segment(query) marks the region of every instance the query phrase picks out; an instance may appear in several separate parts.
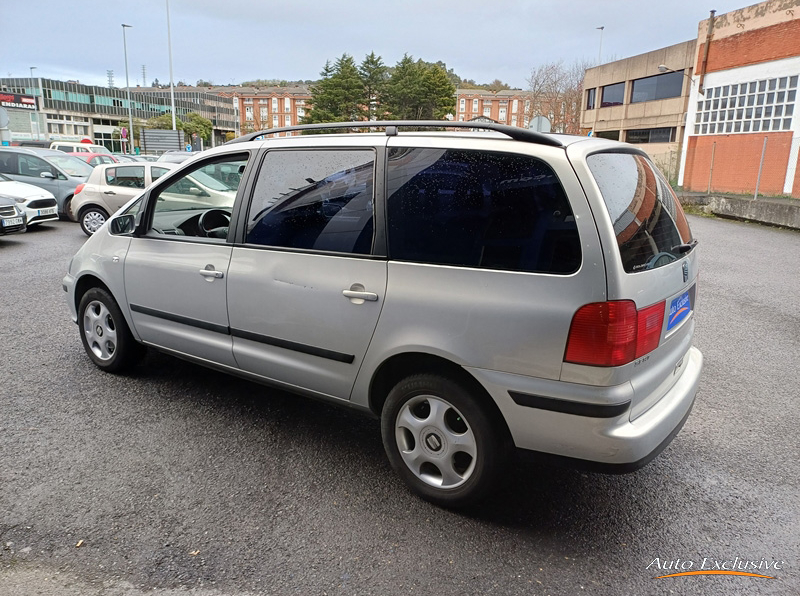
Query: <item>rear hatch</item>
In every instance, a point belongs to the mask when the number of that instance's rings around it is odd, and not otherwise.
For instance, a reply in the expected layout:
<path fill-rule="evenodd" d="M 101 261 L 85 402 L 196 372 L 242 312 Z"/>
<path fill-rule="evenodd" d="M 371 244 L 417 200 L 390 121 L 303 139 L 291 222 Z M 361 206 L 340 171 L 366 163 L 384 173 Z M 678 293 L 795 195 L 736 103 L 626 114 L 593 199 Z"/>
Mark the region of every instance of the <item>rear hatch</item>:
<path fill-rule="evenodd" d="M 631 419 L 638 417 L 655 404 L 680 377 L 684 369 L 683 360 L 692 343 L 697 292 L 697 245 L 676 195 L 665 178 L 645 154 L 633 150 L 609 149 L 586 155 L 584 183 L 592 205 L 604 250 L 608 283 L 608 300 L 628 317 L 633 344 L 624 356 L 612 362 L 613 374 L 606 374 L 609 383 L 619 384 L 628 381 L 632 384 L 635 396 L 632 402 Z"/>

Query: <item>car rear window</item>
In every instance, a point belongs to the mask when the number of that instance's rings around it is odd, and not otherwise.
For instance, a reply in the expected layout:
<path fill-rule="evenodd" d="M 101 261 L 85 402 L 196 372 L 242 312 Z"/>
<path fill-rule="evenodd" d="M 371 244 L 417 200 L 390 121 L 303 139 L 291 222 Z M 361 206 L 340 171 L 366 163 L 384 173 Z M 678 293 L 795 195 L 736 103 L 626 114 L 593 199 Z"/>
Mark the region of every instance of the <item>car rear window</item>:
<path fill-rule="evenodd" d="M 661 173 L 646 157 L 634 154 L 612 153 L 599 153 L 588 157 L 587 162 L 600 190 L 613 225 L 622 262 L 626 272 L 634 273 L 667 265 L 681 257 L 687 252 L 692 236 L 686 217 L 674 192 Z"/>

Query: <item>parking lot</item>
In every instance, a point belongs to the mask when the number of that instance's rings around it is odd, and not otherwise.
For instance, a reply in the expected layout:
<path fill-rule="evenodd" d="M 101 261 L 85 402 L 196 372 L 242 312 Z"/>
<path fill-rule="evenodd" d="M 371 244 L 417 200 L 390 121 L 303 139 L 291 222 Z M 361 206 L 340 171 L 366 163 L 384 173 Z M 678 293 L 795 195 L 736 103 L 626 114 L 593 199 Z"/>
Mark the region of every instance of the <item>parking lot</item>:
<path fill-rule="evenodd" d="M 800 233 L 749 224 L 691 216 L 690 223 L 702 251 L 695 342 L 705 356 L 706 367 L 694 411 L 676 440 L 650 465 L 631 475 L 610 476 L 524 463 L 515 466 L 498 493 L 479 510 L 461 513 L 439 509 L 410 495 L 384 457 L 378 421 L 250 383 L 152 352 L 131 375 L 103 374 L 85 357 L 76 326 L 70 321 L 61 284 L 69 259 L 87 238 L 75 223 L 58 222 L 0 239 L 0 333 L 4 363 L 0 391 L 0 594 L 11 596 L 35 594 L 115 595 L 193 593 L 211 596 L 250 594 L 722 594 L 791 594 L 800 592 L 800 453 L 798 401 L 800 338 Z M 677 571 L 724 564 L 736 560 L 768 564 L 757 572 L 777 579 L 709 575 L 654 579 Z"/>

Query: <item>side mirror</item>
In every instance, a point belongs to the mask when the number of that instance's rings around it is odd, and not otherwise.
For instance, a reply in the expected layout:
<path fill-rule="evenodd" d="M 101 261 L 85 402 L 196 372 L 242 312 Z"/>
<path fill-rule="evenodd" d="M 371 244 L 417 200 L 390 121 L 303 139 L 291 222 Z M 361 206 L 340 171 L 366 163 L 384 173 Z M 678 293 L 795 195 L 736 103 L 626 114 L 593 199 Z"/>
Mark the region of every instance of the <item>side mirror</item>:
<path fill-rule="evenodd" d="M 125 214 L 114 218 L 110 221 L 110 230 L 112 234 L 119 235 L 130 234 L 136 229 L 136 219 L 134 214 Z"/>
<path fill-rule="evenodd" d="M 44 171 L 39 174 L 40 178 L 51 179 L 55 179 L 55 175 L 51 172 L 47 171 Z"/>

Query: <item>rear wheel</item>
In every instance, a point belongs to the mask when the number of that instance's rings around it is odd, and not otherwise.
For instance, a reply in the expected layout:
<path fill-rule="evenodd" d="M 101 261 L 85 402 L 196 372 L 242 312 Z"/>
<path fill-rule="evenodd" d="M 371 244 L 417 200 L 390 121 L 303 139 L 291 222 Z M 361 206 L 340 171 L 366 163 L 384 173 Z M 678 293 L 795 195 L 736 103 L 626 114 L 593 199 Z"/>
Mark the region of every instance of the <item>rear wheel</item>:
<path fill-rule="evenodd" d="M 108 213 L 102 208 L 94 206 L 90 206 L 81 210 L 79 218 L 80 225 L 85 234 L 89 236 L 93 235 L 106 221 L 108 218 Z"/>
<path fill-rule="evenodd" d="M 134 339 L 117 303 L 103 288 L 92 288 L 83 295 L 78 310 L 81 339 L 87 354 L 97 367 L 108 372 L 118 372 L 130 367 L 137 363 L 144 353 L 144 347 Z"/>
<path fill-rule="evenodd" d="M 463 506 L 473 504 L 485 496 L 500 478 L 511 450 L 511 443 L 505 430 L 490 410 L 467 388 L 453 379 L 435 374 L 418 374 L 402 380 L 390 391 L 382 412 L 382 434 L 384 446 L 392 466 L 410 488 L 424 499 L 443 506 Z"/>

